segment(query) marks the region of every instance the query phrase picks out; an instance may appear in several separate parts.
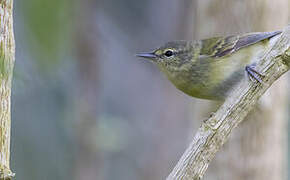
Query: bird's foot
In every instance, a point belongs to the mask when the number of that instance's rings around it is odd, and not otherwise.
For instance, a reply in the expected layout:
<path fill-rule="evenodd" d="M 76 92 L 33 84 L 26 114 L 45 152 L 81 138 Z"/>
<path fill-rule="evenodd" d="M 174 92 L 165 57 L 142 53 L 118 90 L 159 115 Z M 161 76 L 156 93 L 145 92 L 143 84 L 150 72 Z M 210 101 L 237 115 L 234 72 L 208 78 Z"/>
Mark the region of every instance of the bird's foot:
<path fill-rule="evenodd" d="M 252 82 L 258 82 L 262 84 L 264 84 L 262 79 L 260 79 L 264 77 L 264 75 L 259 72 L 255 69 L 255 65 L 247 65 L 245 68 L 245 70 L 249 78 Z"/>

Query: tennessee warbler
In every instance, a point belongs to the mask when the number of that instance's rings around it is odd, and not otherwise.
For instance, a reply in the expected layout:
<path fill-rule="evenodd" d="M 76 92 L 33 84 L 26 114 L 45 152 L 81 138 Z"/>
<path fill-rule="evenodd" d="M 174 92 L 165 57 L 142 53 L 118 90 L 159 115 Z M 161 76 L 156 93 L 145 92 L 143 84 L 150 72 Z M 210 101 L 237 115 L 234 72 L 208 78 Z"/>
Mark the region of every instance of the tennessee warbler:
<path fill-rule="evenodd" d="M 277 31 L 273 32 L 263 32 L 251 33 L 240 35 L 235 35 L 224 37 L 216 37 L 195 41 L 175 41 L 169 42 L 152 52 L 146 53 L 140 53 L 136 55 L 150 60 L 157 64 L 159 68 L 178 89 L 191 96 L 204 99 L 217 100 L 224 100 L 230 91 L 244 76 L 245 72 L 255 81 L 261 81 L 259 73 L 255 70 L 253 66 L 269 45 L 272 42 L 277 38 L 271 38 L 281 33 L 281 31 Z"/>

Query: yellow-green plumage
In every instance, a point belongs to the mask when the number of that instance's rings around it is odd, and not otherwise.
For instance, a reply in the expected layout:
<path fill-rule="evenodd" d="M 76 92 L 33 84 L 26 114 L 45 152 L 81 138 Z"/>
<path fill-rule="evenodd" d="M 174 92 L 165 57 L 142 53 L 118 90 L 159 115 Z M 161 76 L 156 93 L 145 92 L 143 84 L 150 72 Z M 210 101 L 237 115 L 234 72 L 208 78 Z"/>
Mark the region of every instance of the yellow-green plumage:
<path fill-rule="evenodd" d="M 177 41 L 168 43 L 151 53 L 142 53 L 138 55 L 150 59 L 156 62 L 161 71 L 165 73 L 169 80 L 179 89 L 190 96 L 206 99 L 220 100 L 224 99 L 233 87 L 237 83 L 243 78 L 246 66 L 255 63 L 259 56 L 261 56 L 269 44 L 272 37 L 280 34 L 280 30 L 275 32 L 253 33 L 236 36 L 220 37 L 211 38 L 203 40 L 190 42 L 186 41 Z"/>

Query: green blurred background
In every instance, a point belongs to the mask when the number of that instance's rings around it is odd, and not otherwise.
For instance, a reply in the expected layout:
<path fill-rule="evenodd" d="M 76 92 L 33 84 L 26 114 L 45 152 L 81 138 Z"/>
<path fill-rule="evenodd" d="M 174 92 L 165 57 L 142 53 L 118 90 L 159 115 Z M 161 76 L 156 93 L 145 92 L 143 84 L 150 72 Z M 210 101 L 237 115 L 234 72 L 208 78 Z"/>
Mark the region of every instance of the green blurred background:
<path fill-rule="evenodd" d="M 289 0 L 238 0 L 234 1 L 228 0 L 109 0 L 14 0 L 14 25 L 16 41 L 16 60 L 13 84 L 12 107 L 12 169 L 16 174 L 16 179 L 27 180 L 47 180 L 51 179 L 72 180 L 133 180 L 137 179 L 146 180 L 164 179 L 170 172 L 190 141 L 200 122 L 209 115 L 196 116 L 198 107 L 205 110 L 205 101 L 192 98 L 175 89 L 157 69 L 154 65 L 134 56 L 135 52 L 151 50 L 167 41 L 182 39 L 190 40 L 219 35 L 256 31 L 264 31 L 280 29 L 287 25 L 289 17 Z M 241 179 L 259 179 L 252 176 L 240 174 Z M 285 180 L 285 164 L 282 176 Z M 283 154 L 281 159 L 287 159 L 287 155 Z M 284 141 L 283 147 L 287 147 L 287 140 Z M 233 179 L 228 176 L 219 179 Z M 267 155 L 271 156 L 278 152 L 272 152 Z M 215 170 L 207 172 L 214 174 Z M 232 166 L 228 162 L 225 166 Z"/>

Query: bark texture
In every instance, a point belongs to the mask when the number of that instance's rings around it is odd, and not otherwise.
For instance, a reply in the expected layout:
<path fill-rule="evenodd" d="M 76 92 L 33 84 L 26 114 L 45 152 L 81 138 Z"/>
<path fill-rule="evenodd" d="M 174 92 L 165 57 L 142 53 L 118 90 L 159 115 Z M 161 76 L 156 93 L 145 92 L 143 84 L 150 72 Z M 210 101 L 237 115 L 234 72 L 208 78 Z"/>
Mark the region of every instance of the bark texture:
<path fill-rule="evenodd" d="M 0 179 L 8 180 L 12 178 L 13 174 L 10 169 L 10 142 L 11 120 L 11 84 L 15 54 L 15 50 L 13 28 L 13 0 L 0 0 Z"/>
<path fill-rule="evenodd" d="M 282 75 L 289 70 L 290 58 L 290 26 L 288 26 L 281 36 L 273 46 L 269 47 L 265 54 L 258 63 L 256 68 L 261 74 L 265 75 L 263 79 L 264 84 L 254 83 L 247 80 L 243 80 L 226 100 L 224 104 L 219 109 L 219 110 L 203 123 L 196 134 L 192 142 L 183 155 L 173 170 L 169 175 L 167 179 L 201 179 L 203 176 L 211 161 L 217 152 L 229 138 L 229 136 L 233 129 L 239 125 L 247 115 L 255 106 L 258 100 L 273 83 L 275 81 Z"/>

